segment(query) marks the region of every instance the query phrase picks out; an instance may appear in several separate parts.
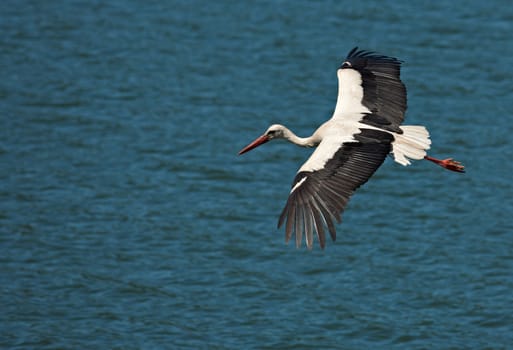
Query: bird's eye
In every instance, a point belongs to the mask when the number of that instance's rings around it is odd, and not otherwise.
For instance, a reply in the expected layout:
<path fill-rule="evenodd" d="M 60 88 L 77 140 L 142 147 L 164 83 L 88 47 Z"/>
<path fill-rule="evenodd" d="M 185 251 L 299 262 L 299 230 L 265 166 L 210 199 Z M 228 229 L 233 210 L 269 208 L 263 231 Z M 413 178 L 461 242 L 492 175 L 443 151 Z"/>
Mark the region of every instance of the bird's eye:
<path fill-rule="evenodd" d="M 267 135 L 270 136 L 274 136 L 276 134 L 276 130 L 271 130 L 267 132 Z"/>

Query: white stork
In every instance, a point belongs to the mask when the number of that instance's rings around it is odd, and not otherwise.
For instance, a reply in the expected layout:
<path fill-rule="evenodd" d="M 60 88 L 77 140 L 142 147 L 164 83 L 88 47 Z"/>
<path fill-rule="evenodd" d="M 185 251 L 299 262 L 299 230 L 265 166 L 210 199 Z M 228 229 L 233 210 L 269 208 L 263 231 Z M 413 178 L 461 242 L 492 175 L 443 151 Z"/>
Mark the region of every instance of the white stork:
<path fill-rule="evenodd" d="M 341 215 L 354 191 L 368 180 L 383 162 L 389 153 L 393 154 L 395 161 L 404 166 L 410 165 L 410 159 L 418 160 L 427 159 L 451 171 L 464 172 L 464 168 L 459 162 L 449 159 L 442 160 L 427 156 L 426 152 L 430 147 L 431 142 L 427 129 L 423 126 L 402 126 L 407 105 L 406 89 L 400 78 L 401 60 L 362 50 L 354 47 L 337 71 L 338 81 L 338 98 L 332 118 L 320 126 L 310 137 L 300 138 L 283 125 L 275 124 L 270 126 L 265 133 L 240 151 L 239 155 L 247 152 L 262 144 L 274 139 L 285 139 L 297 145 L 305 147 L 317 147 L 310 157 L 301 167 L 294 178 L 289 196 L 278 222 L 278 229 L 286 220 L 286 242 L 295 232 L 297 248 L 301 245 L 303 233 L 305 233 L 307 247 L 312 248 L 314 231 L 316 232 L 321 248 L 325 247 L 325 228 L 327 228 L 334 242 L 336 238 L 334 220 L 341 223 Z"/>

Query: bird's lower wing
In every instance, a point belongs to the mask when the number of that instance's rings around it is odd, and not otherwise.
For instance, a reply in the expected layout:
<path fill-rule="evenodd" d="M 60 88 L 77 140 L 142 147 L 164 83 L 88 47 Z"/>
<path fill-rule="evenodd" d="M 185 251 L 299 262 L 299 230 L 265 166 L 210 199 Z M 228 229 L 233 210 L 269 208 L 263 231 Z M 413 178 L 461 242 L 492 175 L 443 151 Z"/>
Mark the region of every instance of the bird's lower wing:
<path fill-rule="evenodd" d="M 313 242 L 313 232 L 317 234 L 322 249 L 325 245 L 325 228 L 327 228 L 334 241 L 336 236 L 334 221 L 341 222 L 341 215 L 354 191 L 368 180 L 383 162 L 390 150 L 393 137 L 390 133 L 384 131 L 367 129 L 361 129 L 360 133 L 354 135 L 354 140 L 344 142 L 330 154 L 326 154 L 323 144 L 329 142 L 333 143 L 333 139 L 325 138 L 305 164 L 317 164 L 316 168 L 309 170 L 303 166 L 295 177 L 289 197 L 279 219 L 278 228 L 282 226 L 285 221 L 286 241 L 289 241 L 294 232 L 296 236 L 296 247 L 301 245 L 303 233 L 305 233 L 307 246 L 311 249 Z"/>

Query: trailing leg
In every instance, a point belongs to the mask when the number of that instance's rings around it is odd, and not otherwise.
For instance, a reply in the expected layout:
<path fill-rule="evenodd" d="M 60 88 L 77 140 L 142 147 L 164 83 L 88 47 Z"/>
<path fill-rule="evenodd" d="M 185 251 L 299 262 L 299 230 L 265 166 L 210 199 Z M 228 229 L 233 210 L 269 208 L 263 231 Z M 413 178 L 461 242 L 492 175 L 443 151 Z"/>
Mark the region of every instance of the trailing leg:
<path fill-rule="evenodd" d="M 465 172 L 464 167 L 460 162 L 456 161 L 451 158 L 449 158 L 442 160 L 435 158 L 434 158 L 427 155 L 423 158 L 437 164 L 446 169 L 457 172 L 463 173 Z"/>

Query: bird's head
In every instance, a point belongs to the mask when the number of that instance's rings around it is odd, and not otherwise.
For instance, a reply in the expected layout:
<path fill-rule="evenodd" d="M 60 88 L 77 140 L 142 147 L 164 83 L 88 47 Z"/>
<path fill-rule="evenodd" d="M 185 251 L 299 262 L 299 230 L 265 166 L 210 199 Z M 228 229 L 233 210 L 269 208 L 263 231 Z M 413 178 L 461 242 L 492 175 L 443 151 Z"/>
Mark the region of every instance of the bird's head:
<path fill-rule="evenodd" d="M 238 155 L 241 155 L 267 142 L 273 139 L 280 138 L 285 138 L 285 134 L 287 130 L 283 125 L 277 124 L 272 124 L 267 130 L 264 134 L 260 136 L 241 150 Z"/>

